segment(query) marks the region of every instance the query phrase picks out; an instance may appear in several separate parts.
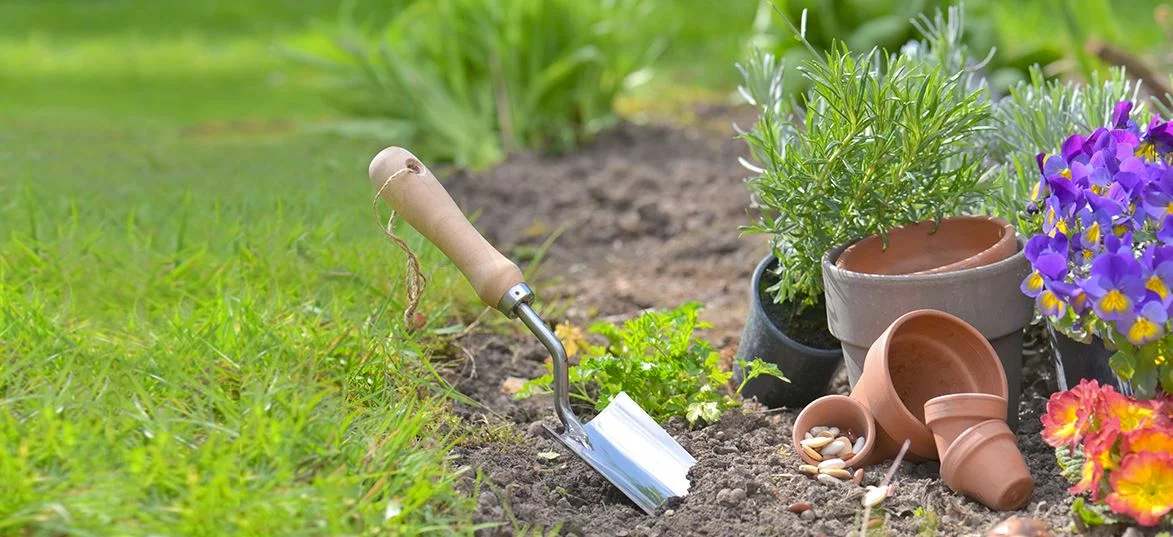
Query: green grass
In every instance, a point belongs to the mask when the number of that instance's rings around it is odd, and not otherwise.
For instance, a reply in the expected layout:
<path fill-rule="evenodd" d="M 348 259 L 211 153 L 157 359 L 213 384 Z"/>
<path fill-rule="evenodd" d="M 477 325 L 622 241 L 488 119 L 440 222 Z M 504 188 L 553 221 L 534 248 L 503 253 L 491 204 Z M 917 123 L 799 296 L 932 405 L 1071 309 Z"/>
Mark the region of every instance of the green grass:
<path fill-rule="evenodd" d="M 429 324 L 413 335 L 402 332 L 404 258 L 382 236 L 371 216 L 366 164 L 381 145 L 323 135 L 317 125 L 326 112 L 307 82 L 271 52 L 274 36 L 296 35 L 308 13 L 275 1 L 249 0 L 248 9 L 268 9 L 251 18 L 220 1 L 217 9 L 186 6 L 191 13 L 159 14 L 148 2 L 8 2 L 0 5 L 0 483 L 0 535 L 297 535 L 470 533 L 471 499 L 453 486 L 460 474 L 445 455 L 461 430 L 450 423 L 446 390 L 429 365 L 431 334 L 471 307 L 471 291 L 437 252 L 404 228 L 431 273 L 424 305 Z"/>

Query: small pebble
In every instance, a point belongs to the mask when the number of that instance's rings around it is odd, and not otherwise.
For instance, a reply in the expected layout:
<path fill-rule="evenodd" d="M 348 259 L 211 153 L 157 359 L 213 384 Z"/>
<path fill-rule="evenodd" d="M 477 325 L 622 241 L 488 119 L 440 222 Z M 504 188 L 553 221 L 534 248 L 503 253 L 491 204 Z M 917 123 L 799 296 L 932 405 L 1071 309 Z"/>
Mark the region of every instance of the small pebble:
<path fill-rule="evenodd" d="M 866 441 L 866 437 L 861 436 L 856 439 L 852 449 L 853 453 L 860 453 L 864 448 Z"/>
<path fill-rule="evenodd" d="M 814 509 L 804 511 L 799 515 L 802 519 L 807 521 L 811 521 L 817 518 L 817 516 L 813 510 Z"/>
<path fill-rule="evenodd" d="M 827 444 L 820 450 L 820 454 L 825 457 L 837 455 L 843 451 L 847 447 L 845 443 L 838 440 L 836 440 Z"/>
<path fill-rule="evenodd" d="M 820 437 L 813 438 L 800 441 L 800 445 L 812 448 L 813 449 L 819 449 L 824 447 L 828 445 L 833 442 L 833 439 L 828 437 Z"/>
<path fill-rule="evenodd" d="M 800 473 L 801 473 L 813 476 L 818 474 L 819 470 L 817 466 L 809 465 L 800 465 L 799 468 Z"/>
<path fill-rule="evenodd" d="M 864 471 L 861 467 L 855 471 L 852 481 L 857 486 L 861 484 L 864 477 Z"/>
<path fill-rule="evenodd" d="M 833 484 L 841 484 L 842 482 L 838 479 L 830 475 L 821 473 L 816 476 L 817 480 L 824 483 Z"/>
<path fill-rule="evenodd" d="M 812 509 L 809 503 L 802 502 L 798 502 L 789 505 L 787 510 L 793 513 L 800 514 Z"/>
<path fill-rule="evenodd" d="M 1036 519 L 1017 517 L 1012 517 L 1000 523 L 989 531 L 985 537 L 1052 537 L 1052 534 L 1046 524 Z M 1142 535 L 1130 528 L 1123 535 L 1127 537 Z"/>
<path fill-rule="evenodd" d="M 803 452 L 809 457 L 815 461 L 818 462 L 823 460 L 822 456 L 815 450 L 807 446 L 802 446 Z"/>
<path fill-rule="evenodd" d="M 664 511 L 663 516 L 670 516 L 674 514 L 676 512 L 672 509 L 668 509 Z"/>
<path fill-rule="evenodd" d="M 827 459 L 819 462 L 818 467 L 820 470 L 829 469 L 841 469 L 845 468 L 845 461 L 841 459 L 835 458 Z"/>
<path fill-rule="evenodd" d="M 879 504 L 888 497 L 888 487 L 868 486 L 865 494 L 862 499 L 862 505 L 869 508 Z"/>
<path fill-rule="evenodd" d="M 848 479 L 852 478 L 851 472 L 845 469 L 833 468 L 835 469 L 820 469 L 819 472 L 822 475 L 829 475 L 838 479 Z"/>

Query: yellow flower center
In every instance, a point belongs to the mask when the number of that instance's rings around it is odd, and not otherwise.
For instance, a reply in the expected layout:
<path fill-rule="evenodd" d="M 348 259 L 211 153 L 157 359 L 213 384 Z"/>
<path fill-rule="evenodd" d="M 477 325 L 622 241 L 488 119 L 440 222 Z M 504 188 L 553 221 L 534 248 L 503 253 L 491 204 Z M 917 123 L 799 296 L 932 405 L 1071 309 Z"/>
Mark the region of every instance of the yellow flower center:
<path fill-rule="evenodd" d="M 1100 304 L 1101 309 L 1110 313 L 1123 313 L 1131 310 L 1131 302 L 1129 298 L 1121 293 L 1119 290 L 1114 289 L 1110 291 L 1101 299 Z"/>
<path fill-rule="evenodd" d="M 1147 290 L 1150 290 L 1157 294 L 1163 301 L 1169 293 L 1169 290 L 1161 278 L 1156 275 L 1152 275 L 1147 281 L 1145 286 Z"/>
<path fill-rule="evenodd" d="M 1085 231 L 1085 238 L 1090 242 L 1097 245 L 1100 240 L 1101 234 L 1101 228 L 1099 222 L 1093 222 Z"/>
<path fill-rule="evenodd" d="M 1134 343 L 1138 343 L 1150 341 L 1156 338 L 1159 334 L 1159 327 L 1147 318 L 1139 317 L 1128 330 L 1128 339 Z"/>
<path fill-rule="evenodd" d="M 1065 168 L 1059 172 L 1059 175 L 1068 180 L 1072 179 L 1072 172 L 1069 168 Z"/>
<path fill-rule="evenodd" d="M 1043 285 L 1043 278 L 1039 272 L 1035 271 L 1028 277 L 1027 286 L 1030 290 L 1035 291 L 1041 289 Z"/>

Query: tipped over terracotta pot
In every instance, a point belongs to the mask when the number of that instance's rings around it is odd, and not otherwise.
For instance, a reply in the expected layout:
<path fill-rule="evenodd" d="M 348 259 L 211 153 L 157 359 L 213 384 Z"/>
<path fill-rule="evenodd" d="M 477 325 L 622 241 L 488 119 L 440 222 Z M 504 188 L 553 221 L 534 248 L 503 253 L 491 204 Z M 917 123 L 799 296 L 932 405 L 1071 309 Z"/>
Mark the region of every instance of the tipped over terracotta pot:
<path fill-rule="evenodd" d="M 809 464 L 815 464 L 819 462 L 804 452 L 801 443 L 806 433 L 817 426 L 837 427 L 845 434 L 850 433 L 853 437 L 865 436 L 863 448 L 845 460 L 846 467 L 853 467 L 871 464 L 870 457 L 874 447 L 876 430 L 873 417 L 862 404 L 851 398 L 841 395 L 830 395 L 816 399 L 804 408 L 795 421 L 793 428 L 792 448 Z"/>
<path fill-rule="evenodd" d="M 1005 511 L 1019 509 L 1029 501 L 1034 489 L 1034 483 L 1013 434 L 1003 420 L 987 420 L 964 431 L 942 457 L 941 476 L 945 484 L 955 491 L 970 497 L 992 509 Z"/>
<path fill-rule="evenodd" d="M 1005 421 L 1007 416 L 1007 402 L 1005 398 L 997 395 L 980 393 L 961 393 L 939 396 L 929 400 L 924 406 L 925 422 L 933 434 L 938 455 L 943 456 L 958 436 L 967 429 L 982 422 L 993 419 Z"/>
<path fill-rule="evenodd" d="M 943 219 L 940 224 L 930 221 L 911 224 L 892 229 L 887 235 L 887 244 L 879 234 L 866 238 L 847 247 L 835 262 L 837 266 L 857 273 L 888 275 L 935 274 L 983 266 L 1008 258 L 1016 253 L 1016 236 L 1012 225 L 1004 219 L 984 216 L 959 216 Z"/>
<path fill-rule="evenodd" d="M 895 456 L 905 439 L 910 439 L 909 455 L 920 460 L 936 460 L 938 456 L 933 435 L 925 423 L 925 404 L 937 396 L 960 393 L 986 393 L 1006 397 L 1007 381 L 997 354 L 986 339 L 971 326 L 953 315 L 934 310 L 917 310 L 901 316 L 887 329 L 871 347 L 865 361 L 863 372 L 850 396 L 869 409 L 876 423 L 876 441 L 872 456 L 878 461 Z"/>

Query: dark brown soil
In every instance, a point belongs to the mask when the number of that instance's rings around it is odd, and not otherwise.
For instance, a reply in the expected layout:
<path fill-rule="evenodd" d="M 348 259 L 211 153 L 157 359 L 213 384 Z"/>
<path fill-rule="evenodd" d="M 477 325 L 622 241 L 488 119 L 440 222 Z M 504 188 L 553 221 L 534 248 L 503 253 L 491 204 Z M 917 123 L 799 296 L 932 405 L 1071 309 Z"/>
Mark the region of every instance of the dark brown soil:
<path fill-rule="evenodd" d="M 761 237 L 739 238 L 737 228 L 746 222 L 747 198 L 736 158 L 743 150 L 727 133 L 625 125 L 573 154 L 553 159 L 522 155 L 485 174 L 458 173 L 445 182 L 464 210 L 480 214 L 477 227 L 516 258 L 534 250 L 555 230 L 563 231 L 552 247 L 537 287 L 543 298 L 574 297 L 567 307 L 548 321 L 622 320 L 647 308 L 673 307 L 691 299 L 707 303 L 706 318 L 717 325 L 708 335 L 730 357 L 746 313 L 748 285 L 755 264 L 769 250 Z M 480 431 L 451 452 L 457 465 L 470 467 L 461 485 L 478 499 L 477 522 L 499 524 L 484 535 L 509 535 L 556 528 L 564 535 L 847 535 L 859 524 L 861 488 L 848 485 L 829 487 L 796 473 L 800 459 L 787 448 L 796 409 L 768 411 L 752 403 L 704 429 L 689 430 L 682 421 L 672 420 L 665 426 L 698 461 L 690 473 L 690 495 L 670 500 L 657 517 L 645 515 L 604 479 L 541 430 L 541 423 L 556 425 L 548 396 L 515 402 L 506 387 L 545 373 L 546 351 L 526 334 L 492 334 L 481 332 L 453 341 L 456 364 L 446 373 L 458 390 L 485 405 L 485 409 L 457 405 L 459 413 Z M 915 535 L 938 516 L 937 535 L 979 535 L 1010 515 L 995 512 L 952 492 L 940 482 L 937 463 L 904 464 L 897 474 L 897 494 L 884 503 L 884 526 L 890 535 Z M 1055 385 L 1049 357 L 1036 335 L 1029 343 L 1017 438 L 1038 485 L 1031 503 L 1016 515 L 1040 518 L 1059 536 L 1071 532 L 1067 486 L 1059 476 L 1052 451 L 1041 441 L 1039 417 Z M 786 508 L 797 501 L 813 505 L 813 515 L 798 516 Z M 877 484 L 887 467 L 877 466 L 866 470 L 865 484 Z M 847 391 L 842 378 L 833 389 Z"/>
<path fill-rule="evenodd" d="M 796 311 L 793 305 L 775 303 L 767 289 L 778 281 L 768 270 L 761 278 L 758 291 L 761 297 L 763 307 L 769 319 L 784 333 L 799 343 L 818 349 L 839 349 L 840 343 L 829 331 L 827 322 L 825 302 L 820 298 L 816 303 Z"/>

